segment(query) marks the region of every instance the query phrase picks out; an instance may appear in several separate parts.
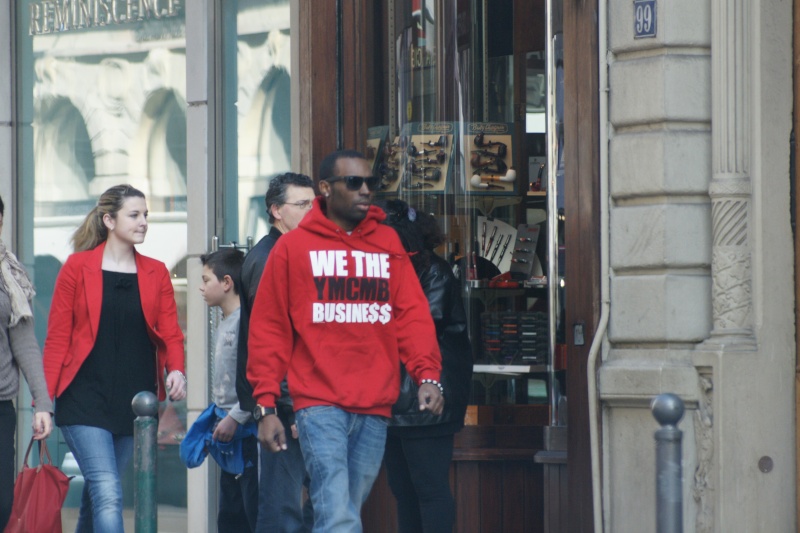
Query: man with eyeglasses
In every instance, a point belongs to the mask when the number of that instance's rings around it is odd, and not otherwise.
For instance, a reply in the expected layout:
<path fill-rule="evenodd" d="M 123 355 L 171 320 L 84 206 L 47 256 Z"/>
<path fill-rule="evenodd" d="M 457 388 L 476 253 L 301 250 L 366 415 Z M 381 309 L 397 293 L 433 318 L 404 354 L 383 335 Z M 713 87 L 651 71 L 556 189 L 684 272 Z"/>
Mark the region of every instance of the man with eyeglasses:
<path fill-rule="evenodd" d="M 281 455 L 287 449 L 286 434 L 275 409 L 281 378 L 286 375 L 293 400 L 300 443 L 310 480 L 309 492 L 314 512 L 314 532 L 362 531 L 360 510 L 378 473 L 383 455 L 388 421 L 399 392 L 401 360 L 419 385 L 419 408 L 440 414 L 445 403 L 440 382 L 441 358 L 429 306 L 410 261 L 395 231 L 381 223 L 386 214 L 372 204 L 373 193 L 379 184 L 363 154 L 353 151 L 332 152 L 322 161 L 319 172 L 320 196 L 297 230 L 283 237 L 271 252 L 254 305 L 249 341 L 248 378 L 253 385 L 261 445 Z"/>
<path fill-rule="evenodd" d="M 247 253 L 241 270 L 240 291 L 241 312 L 237 365 L 236 388 L 240 406 L 243 410 L 252 412 L 256 405 L 251 384 L 247 381 L 246 370 L 248 355 L 247 344 L 249 324 L 255 298 L 263 270 L 271 251 L 281 236 L 295 229 L 311 208 L 315 197 L 313 180 L 306 175 L 288 172 L 272 178 L 265 196 L 265 203 L 271 227 L 268 234 L 264 237 Z M 246 484 L 257 491 L 257 522 L 254 531 L 258 533 L 289 533 L 310 531 L 313 524 L 313 516 L 309 505 L 302 507 L 302 488 L 308 482 L 302 455 L 298 441 L 292 402 L 283 379 L 280 396 L 276 400 L 278 415 L 284 425 L 292 434 L 286 436 L 287 452 L 282 454 L 274 454 L 263 446 L 260 455 L 260 475 L 258 479 L 239 479 L 240 484 Z M 243 509 L 249 517 L 254 514 L 250 509 Z M 276 311 L 269 309 L 262 312 L 270 313 Z"/>

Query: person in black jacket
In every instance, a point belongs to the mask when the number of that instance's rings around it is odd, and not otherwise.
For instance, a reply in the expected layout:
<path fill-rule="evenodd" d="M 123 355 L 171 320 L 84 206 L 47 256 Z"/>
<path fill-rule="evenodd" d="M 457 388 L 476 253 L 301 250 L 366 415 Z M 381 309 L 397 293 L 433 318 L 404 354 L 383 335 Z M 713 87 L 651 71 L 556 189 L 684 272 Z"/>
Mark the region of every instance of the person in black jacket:
<path fill-rule="evenodd" d="M 384 459 L 389 484 L 398 506 L 399 532 L 449 532 L 453 529 L 455 509 L 449 483 L 449 470 L 453 452 L 454 434 L 463 427 L 473 368 L 472 352 L 460 287 L 449 264 L 432 251 L 445 240 L 433 216 L 417 211 L 401 200 L 390 200 L 381 205 L 388 215 L 385 223 L 396 230 L 412 262 L 430 306 L 435 325 L 442 358 L 442 382 L 446 400 L 443 414 L 435 415 L 428 411 L 420 411 L 416 386 L 403 367 L 400 396 L 394 406 L 388 434 Z"/>
<path fill-rule="evenodd" d="M 247 253 L 241 270 L 240 291 L 241 310 L 237 360 L 236 390 L 241 409 L 252 412 L 257 408 L 252 395 L 253 389 L 246 376 L 248 353 L 247 345 L 250 316 L 262 273 L 270 252 L 281 235 L 295 229 L 311 208 L 315 197 L 313 180 L 305 175 L 289 172 L 272 177 L 265 197 L 265 201 L 271 227 L 268 235 L 264 237 Z M 291 435 L 287 435 L 287 451 L 276 455 L 263 448 L 260 454 L 259 503 L 256 533 L 268 532 L 289 533 L 310 531 L 313 524 L 313 512 L 308 504 L 305 508 L 301 508 L 303 484 L 307 484 L 305 467 L 299 444 L 292 403 L 285 380 L 281 385 L 281 396 L 277 401 L 277 413 L 285 428 L 291 429 Z"/>

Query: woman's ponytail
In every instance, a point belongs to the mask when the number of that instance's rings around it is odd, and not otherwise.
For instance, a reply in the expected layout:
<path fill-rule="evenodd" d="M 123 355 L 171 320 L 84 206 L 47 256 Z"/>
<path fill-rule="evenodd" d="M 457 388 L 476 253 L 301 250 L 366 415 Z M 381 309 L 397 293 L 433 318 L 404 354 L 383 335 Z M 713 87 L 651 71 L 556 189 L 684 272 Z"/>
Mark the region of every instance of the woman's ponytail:
<path fill-rule="evenodd" d="M 107 229 L 102 221 L 102 217 L 96 205 L 89 213 L 81 224 L 72 236 L 71 240 L 75 252 L 78 252 L 92 249 L 102 242 L 107 238 Z"/>
<path fill-rule="evenodd" d="M 107 239 L 108 231 L 103 220 L 106 213 L 115 219 L 125 200 L 130 197 L 137 197 L 146 198 L 143 192 L 129 185 L 125 184 L 111 187 L 100 196 L 96 205 L 87 215 L 82 223 L 70 238 L 75 252 L 89 250 L 94 248 Z"/>

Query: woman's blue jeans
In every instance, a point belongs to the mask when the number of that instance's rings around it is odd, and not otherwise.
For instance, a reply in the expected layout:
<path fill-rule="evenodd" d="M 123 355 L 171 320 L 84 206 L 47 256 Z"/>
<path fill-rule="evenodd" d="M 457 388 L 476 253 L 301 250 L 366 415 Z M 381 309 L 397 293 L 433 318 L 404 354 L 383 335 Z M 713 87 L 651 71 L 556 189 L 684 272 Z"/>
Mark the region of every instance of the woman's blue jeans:
<path fill-rule="evenodd" d="M 360 513 L 362 505 L 369 494 L 380 468 L 384 451 L 388 419 L 374 415 L 353 414 L 332 406 L 316 406 L 300 410 L 295 414 L 303 456 L 310 479 L 310 493 L 314 514 L 314 532 L 360 533 L 362 529 Z"/>
<path fill-rule="evenodd" d="M 76 533 L 124 533 L 123 518 L 122 489 L 120 479 L 122 473 L 133 455 L 133 437 L 115 435 L 106 430 L 89 426 L 71 425 L 60 427 L 65 440 L 77 462 L 85 481 Z"/>

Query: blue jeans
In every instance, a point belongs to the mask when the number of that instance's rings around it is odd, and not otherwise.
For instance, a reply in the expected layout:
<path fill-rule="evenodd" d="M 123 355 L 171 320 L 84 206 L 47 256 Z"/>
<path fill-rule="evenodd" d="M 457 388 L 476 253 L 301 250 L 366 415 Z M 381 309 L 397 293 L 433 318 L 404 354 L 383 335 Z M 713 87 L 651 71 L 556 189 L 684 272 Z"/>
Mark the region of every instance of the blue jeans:
<path fill-rule="evenodd" d="M 374 415 L 353 414 L 332 406 L 315 406 L 297 411 L 296 418 L 303 455 L 310 480 L 310 495 L 314 512 L 314 532 L 362 532 L 360 512 L 362 505 L 366 499 L 378 474 L 384 451 L 388 419 Z"/>
<path fill-rule="evenodd" d="M 309 482 L 299 442 L 291 436 L 290 427 L 286 426 L 287 450 L 276 453 L 262 447 L 260 449 L 261 469 L 260 473 L 258 519 L 256 533 L 308 533 L 313 529 L 313 514 L 310 501 L 303 505 L 303 486 L 308 487 Z"/>
<path fill-rule="evenodd" d="M 133 451 L 133 437 L 115 435 L 106 430 L 90 426 L 76 425 L 61 426 L 61 430 L 66 442 L 77 462 L 85 481 L 77 526 L 76 533 L 123 533 L 122 492 L 120 477 L 132 457 Z"/>

